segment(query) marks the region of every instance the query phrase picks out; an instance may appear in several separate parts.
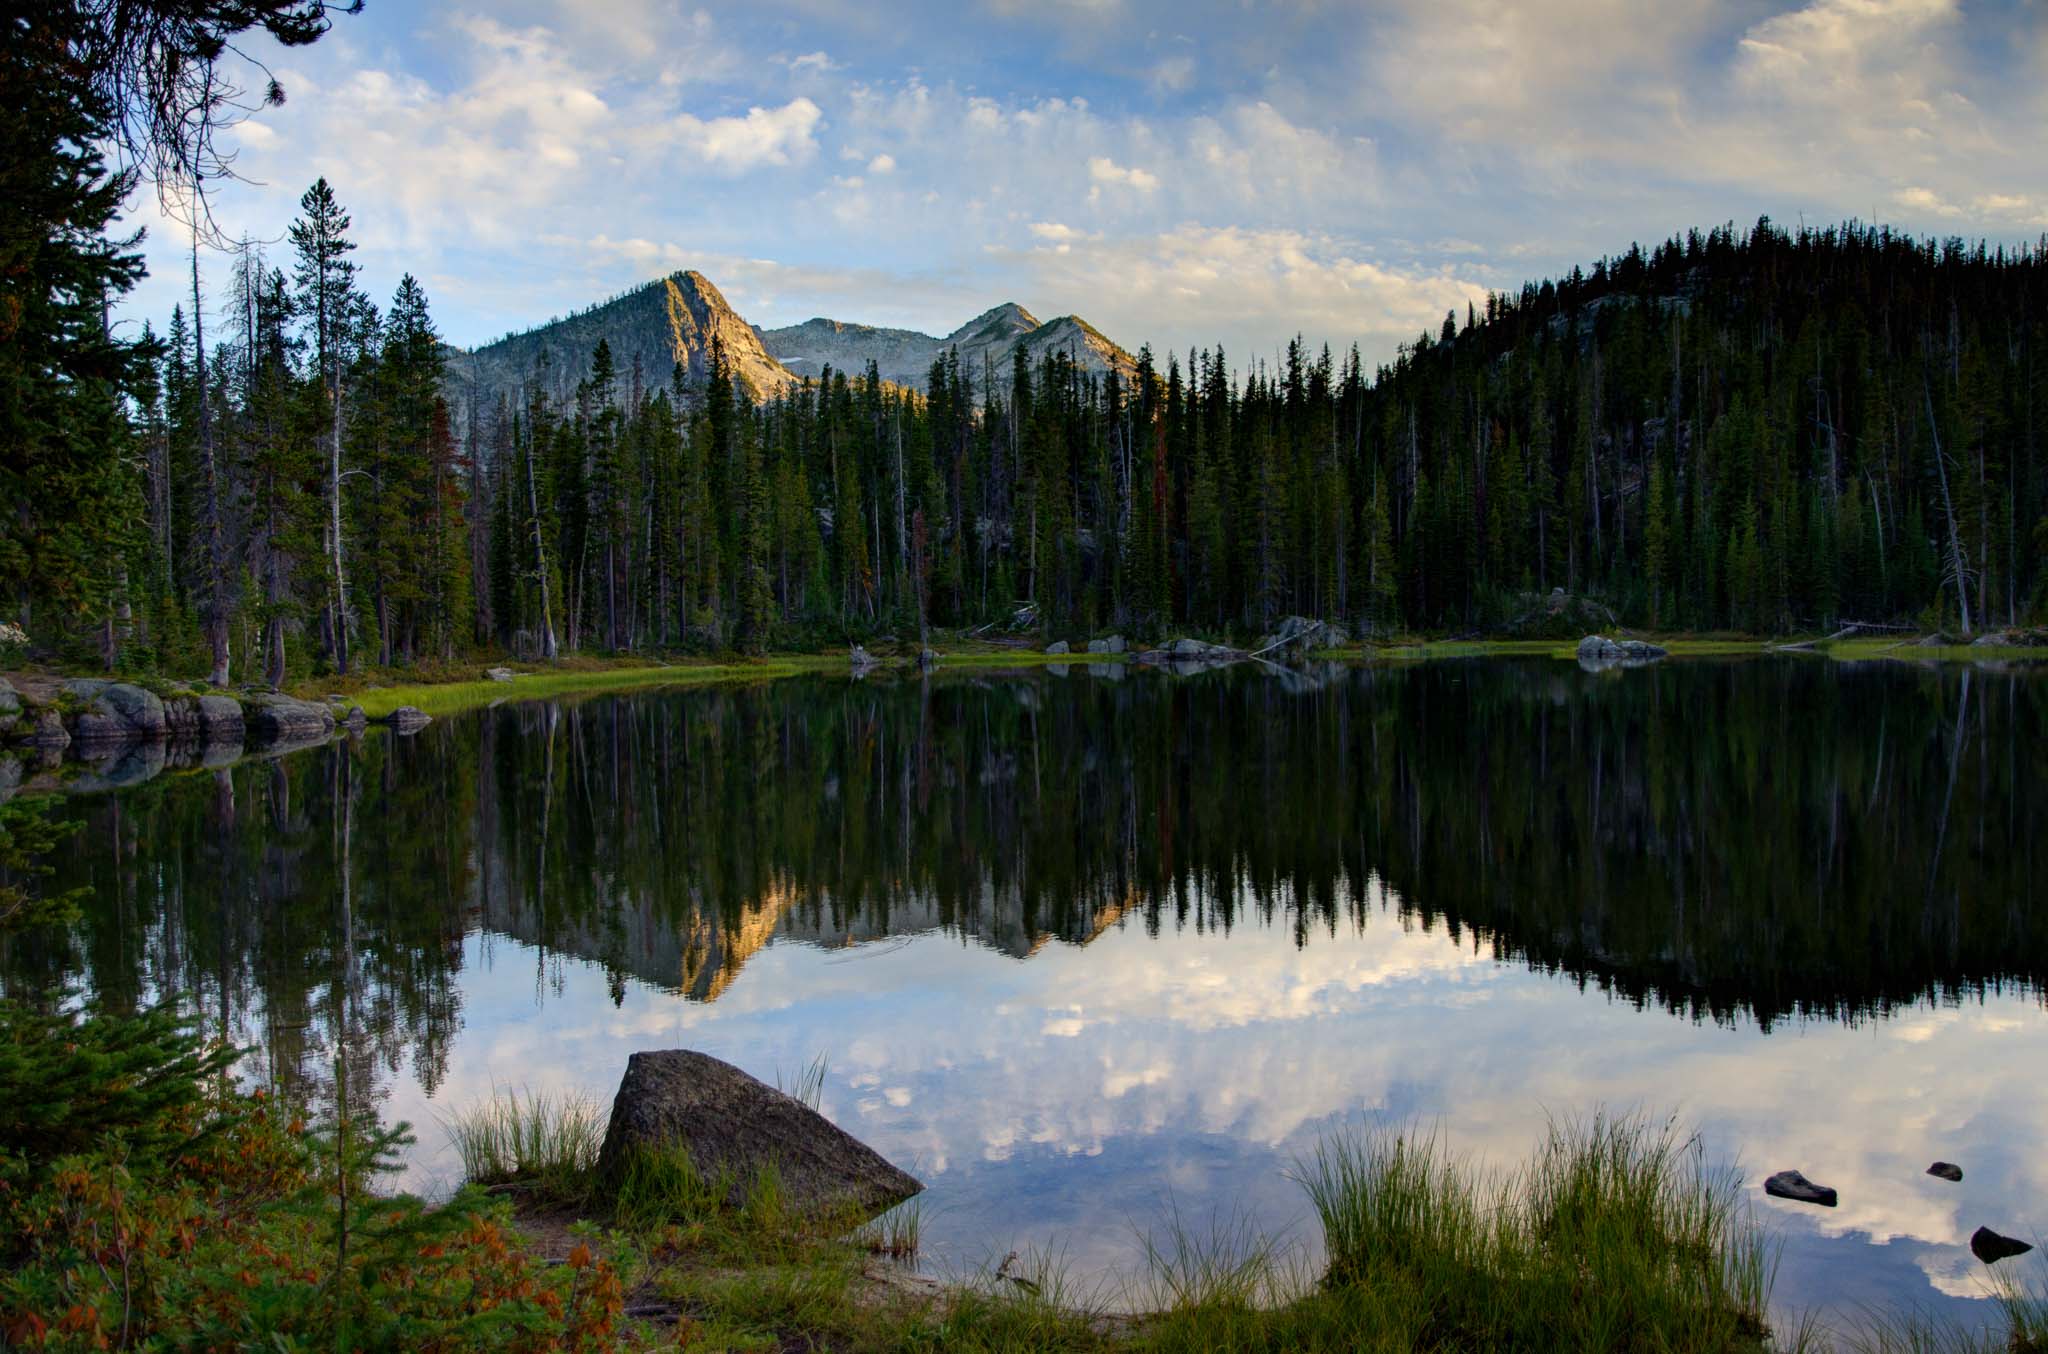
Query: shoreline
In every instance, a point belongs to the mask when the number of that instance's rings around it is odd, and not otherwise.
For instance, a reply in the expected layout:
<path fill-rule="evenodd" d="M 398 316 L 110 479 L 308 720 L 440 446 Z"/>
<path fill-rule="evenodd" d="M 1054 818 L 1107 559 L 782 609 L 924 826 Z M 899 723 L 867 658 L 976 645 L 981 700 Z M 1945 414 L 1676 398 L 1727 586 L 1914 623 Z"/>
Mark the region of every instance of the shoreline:
<path fill-rule="evenodd" d="M 205 684 L 24 670 L 0 673 L 0 745 L 44 763 L 100 760 L 144 742 L 198 747 L 197 761 L 212 765 L 229 742 L 243 755 L 273 754 L 281 743 L 301 744 L 365 722 L 385 722 L 407 707 L 431 719 L 514 702 L 709 685 L 743 685 L 809 675 L 899 676 L 921 672 L 911 651 L 876 656 L 871 666 L 854 671 L 844 650 L 640 661 L 576 657 L 552 663 L 502 664 L 485 659 L 427 672 L 405 670 L 301 679 L 279 690 L 252 684 L 217 690 Z M 1788 657 L 1845 663 L 1990 664 L 2048 662 L 2048 643 L 1928 643 L 1926 637 L 1751 637 L 1616 631 L 1617 636 L 1651 641 L 1676 660 Z M 1498 658 L 1577 660 L 1576 639 L 1404 638 L 1298 651 L 1286 660 L 1368 666 Z M 1190 672 L 1242 662 L 1283 669 L 1288 663 L 1233 648 L 1187 663 L 1152 663 L 1136 652 L 1062 652 L 970 641 L 967 648 L 939 649 L 929 672 L 1052 669 L 1098 665 Z M 86 733 L 78 720 L 93 703 L 65 691 L 82 683 L 129 692 L 172 709 L 206 703 L 240 713 L 219 727 L 207 722 L 119 728 L 118 717 Z"/>
<path fill-rule="evenodd" d="M 386 686 L 365 686 L 349 698 L 375 720 L 406 704 L 432 715 L 454 714 L 507 701 L 667 687 L 756 682 L 803 675 L 845 675 L 851 670 L 845 653 L 773 653 L 758 659 L 688 660 L 644 666 L 560 669 L 531 663 L 509 682 L 465 676 L 443 681 L 405 681 Z M 1674 636 L 1628 632 L 1666 648 L 1672 659 L 1794 657 L 1837 661 L 1968 662 L 2048 661 L 2048 645 L 1920 645 L 1914 640 L 1798 638 L 1774 639 Z M 1311 650 L 1302 657 L 1315 661 L 1364 665 L 1510 657 L 1545 657 L 1575 663 L 1578 640 L 1464 639 L 1419 639 Z M 1039 649 L 979 647 L 960 651 L 941 651 L 932 671 L 1054 667 L 1102 664 L 1141 667 L 1134 653 L 1047 653 Z M 880 660 L 869 675 L 891 675 L 918 671 L 913 657 L 893 657 Z M 319 681 L 301 683 L 293 692 L 311 699 Z"/>

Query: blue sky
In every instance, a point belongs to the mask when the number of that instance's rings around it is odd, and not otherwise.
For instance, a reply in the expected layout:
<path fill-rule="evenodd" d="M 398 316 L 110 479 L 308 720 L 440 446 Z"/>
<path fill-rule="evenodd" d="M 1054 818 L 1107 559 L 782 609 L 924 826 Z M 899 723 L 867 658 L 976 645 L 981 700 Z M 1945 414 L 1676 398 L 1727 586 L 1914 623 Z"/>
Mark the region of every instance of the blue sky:
<path fill-rule="evenodd" d="M 771 327 L 819 315 L 944 332 L 1004 299 L 1045 317 L 1078 312 L 1130 347 L 1224 344 L 1236 362 L 1269 357 L 1295 332 L 1379 359 L 1466 300 L 1700 224 L 1875 219 L 1921 233 L 2036 241 L 2048 230 L 2048 4 L 1949 0 L 1565 0 L 1515 5 L 1452 0 L 1316 3 L 983 0 L 855 6 L 796 0 L 694 6 L 651 0 L 372 0 L 310 50 L 248 49 L 275 69 L 290 98 L 229 133 L 246 180 L 220 192 L 215 216 L 229 232 L 280 241 L 305 185 L 325 174 L 353 215 L 364 285 L 381 301 L 409 269 L 426 284 L 442 333 L 464 346 L 532 325 L 681 266 L 705 271 L 746 317 Z M 142 203 L 152 273 L 125 312 L 163 322 L 180 288 L 185 233 Z"/>

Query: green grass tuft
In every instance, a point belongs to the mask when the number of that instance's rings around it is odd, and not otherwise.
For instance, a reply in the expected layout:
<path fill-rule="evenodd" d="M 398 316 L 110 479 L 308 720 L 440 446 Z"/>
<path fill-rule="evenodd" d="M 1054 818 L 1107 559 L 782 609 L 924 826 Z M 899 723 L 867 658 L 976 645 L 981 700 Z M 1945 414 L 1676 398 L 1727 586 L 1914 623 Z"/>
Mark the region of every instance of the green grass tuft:
<path fill-rule="evenodd" d="M 1530 1166 L 1504 1178 L 1473 1171 L 1432 1137 L 1374 1132 L 1328 1140 L 1296 1170 L 1324 1226 L 1328 1260 L 1324 1293 L 1369 1293 L 1381 1309 L 1381 1334 L 1423 1346 L 1713 1351 L 1762 1349 L 1772 1267 L 1769 1249 L 1741 1201 L 1735 1176 L 1710 1173 L 1697 1140 L 1635 1118 L 1599 1116 L 1554 1126 Z"/>
<path fill-rule="evenodd" d="M 466 1181 L 483 1186 L 522 1184 L 554 1200 L 569 1201 L 584 1198 L 606 1127 L 604 1112 L 596 1102 L 583 1095 L 507 1090 L 450 1117 L 444 1124 L 463 1164 Z"/>
<path fill-rule="evenodd" d="M 920 1250 L 922 1235 L 922 1208 L 920 1199 L 914 1198 L 862 1224 L 854 1233 L 854 1239 L 861 1248 L 869 1253 L 900 1260 L 914 1259 Z"/>

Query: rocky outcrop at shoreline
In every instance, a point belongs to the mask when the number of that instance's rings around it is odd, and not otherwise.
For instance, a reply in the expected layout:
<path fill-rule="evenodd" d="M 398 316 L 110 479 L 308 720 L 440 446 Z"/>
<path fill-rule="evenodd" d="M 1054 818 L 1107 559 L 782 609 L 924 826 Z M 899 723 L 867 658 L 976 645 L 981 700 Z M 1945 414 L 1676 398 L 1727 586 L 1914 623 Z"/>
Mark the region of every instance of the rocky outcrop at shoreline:
<path fill-rule="evenodd" d="M 72 789 L 116 788 L 137 783 L 166 769 L 226 764 L 245 754 L 300 747 L 332 737 L 338 726 L 363 727 L 361 707 L 302 700 L 268 689 L 248 688 L 232 693 L 179 686 L 147 685 L 106 678 L 0 678 L 0 741 L 51 772 L 67 761 L 82 764 Z M 0 777 L 0 798 L 6 798 L 26 783 L 14 758 L 0 757 L 16 773 Z"/>

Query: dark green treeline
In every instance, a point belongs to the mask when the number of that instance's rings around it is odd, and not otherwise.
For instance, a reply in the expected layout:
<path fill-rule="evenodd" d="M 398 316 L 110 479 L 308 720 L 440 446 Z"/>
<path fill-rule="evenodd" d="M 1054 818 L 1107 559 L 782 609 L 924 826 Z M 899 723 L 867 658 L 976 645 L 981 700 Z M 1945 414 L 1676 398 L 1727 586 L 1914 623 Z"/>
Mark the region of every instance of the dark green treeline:
<path fill-rule="evenodd" d="M 365 1085 L 408 1059 L 431 1090 L 461 1022 L 463 937 L 479 931 L 530 943 L 538 993 L 565 979 L 560 955 L 600 964 L 618 992 L 631 978 L 713 1000 L 771 936 L 831 943 L 942 928 L 1024 959 L 1048 936 L 1081 943 L 1113 925 L 1157 934 L 1286 926 L 1301 945 L 1346 944 L 1355 929 L 1400 923 L 1377 905 L 1384 884 L 1399 915 L 1498 956 L 1694 1019 L 1857 1018 L 1915 1001 L 2048 981 L 2039 822 L 2048 805 L 2042 765 L 2016 752 L 2048 738 L 2048 686 L 2025 674 L 1842 668 L 1787 660 L 1597 675 L 1546 662 L 1312 673 L 1316 686 L 1248 674 L 1085 676 L 889 685 L 815 681 L 504 708 L 225 769 L 165 776 L 130 791 L 70 800 L 96 850 L 66 854 L 52 886 L 90 888 L 85 918 L 68 932 L 0 938 L 0 987 L 28 995 L 80 981 L 120 1008 L 175 990 L 260 1051 L 276 1076 L 319 1080 L 340 1045 Z"/>
<path fill-rule="evenodd" d="M 888 630 L 983 624 L 1030 600 L 1056 632 L 1261 631 L 1289 612 L 1340 618 L 1372 630 L 1459 630 L 1515 623 L 1551 588 L 1600 594 L 1636 625 L 1763 632 L 1895 619 L 1981 631 L 2041 613 L 2048 471 L 2040 424 L 2048 372 L 2039 352 L 2048 301 L 2039 258 L 1858 230 L 1697 233 L 1452 317 L 1378 372 L 1293 344 L 1278 368 L 1235 369 L 1222 351 L 1140 356 L 1135 379 L 1080 373 L 1060 355 L 997 372 L 936 363 L 922 392 L 839 372 L 756 408 L 721 374 L 694 391 L 668 373 L 617 370 L 602 344 L 566 402 L 540 394 L 561 384 L 537 370 L 525 398 L 473 409 L 452 429 L 426 300 L 409 278 L 382 318 L 351 293 L 345 219 L 321 184 L 307 195 L 295 280 L 246 262 L 236 278 L 239 336 L 209 357 L 204 382 L 235 487 L 233 625 L 270 668 L 337 661 L 347 633 L 382 662 L 501 646 L 541 653 L 821 644 Z M 191 499 L 201 376 L 181 314 L 172 318 L 162 392 L 145 416 L 160 539 L 145 575 L 163 580 L 170 628 L 196 635 L 211 612 Z M 343 318 L 321 321 L 323 288 Z"/>

